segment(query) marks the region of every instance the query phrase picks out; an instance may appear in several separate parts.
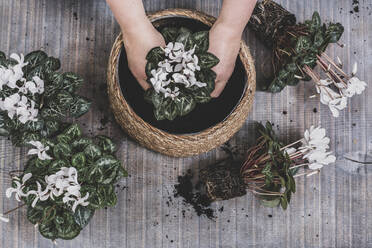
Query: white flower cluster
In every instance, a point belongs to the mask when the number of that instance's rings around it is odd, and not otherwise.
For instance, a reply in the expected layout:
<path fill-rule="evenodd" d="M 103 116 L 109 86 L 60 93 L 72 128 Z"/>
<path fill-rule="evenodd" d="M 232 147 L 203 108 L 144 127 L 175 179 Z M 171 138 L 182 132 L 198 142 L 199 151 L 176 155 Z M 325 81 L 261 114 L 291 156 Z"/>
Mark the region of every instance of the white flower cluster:
<path fill-rule="evenodd" d="M 317 170 L 321 169 L 325 165 L 336 162 L 336 157 L 330 154 L 332 153 L 326 150 L 329 149 L 329 145 L 330 139 L 324 135 L 326 135 L 326 131 L 324 128 L 311 126 L 310 130 L 306 130 L 304 134 L 304 138 L 302 140 L 302 146 L 298 149 L 303 155 L 303 159 L 307 159 L 309 162 L 309 168 L 313 170 Z"/>
<path fill-rule="evenodd" d="M 33 95 L 37 93 L 41 95 L 44 91 L 44 81 L 37 76 L 33 77 L 32 81 L 28 81 L 23 77 L 24 75 L 22 68 L 29 63 L 24 63 L 24 55 L 11 54 L 10 58 L 14 59 L 18 63 L 12 66 L 4 67 L 0 67 L 0 90 L 3 90 L 3 87 L 6 86 L 12 89 L 16 89 L 19 91 L 7 97 L 0 99 L 0 110 L 7 111 L 8 116 L 12 119 L 16 116 L 21 123 L 25 123 L 28 121 L 37 121 L 38 110 L 35 106 L 35 102 L 32 100 L 27 98 L 26 95 L 29 94 Z M 18 82 L 23 85 L 18 87 L 17 83 Z"/>
<path fill-rule="evenodd" d="M 339 117 L 339 111 L 345 109 L 347 106 L 347 98 L 350 98 L 357 94 L 361 94 L 365 89 L 367 85 L 366 82 L 362 81 L 355 76 L 357 72 L 357 65 L 355 62 L 353 70 L 352 76 L 346 80 L 340 78 L 342 81 L 336 81 L 329 79 L 323 79 L 319 80 L 316 86 L 317 91 L 320 96 L 320 100 L 322 104 L 328 105 L 334 117 Z M 335 85 L 338 90 L 338 92 L 335 91 L 328 86 L 333 85 L 331 84 Z"/>
<path fill-rule="evenodd" d="M 90 197 L 88 192 L 83 198 L 80 192 L 81 187 L 78 181 L 78 177 L 76 168 L 72 167 L 62 167 L 59 171 L 54 174 L 45 177 L 45 181 L 47 185 L 43 191 L 42 187 L 38 181 L 36 182 L 37 186 L 37 190 L 31 190 L 27 192 L 23 192 L 25 186 L 25 182 L 31 178 L 33 174 L 28 173 L 23 176 L 22 180 L 16 177 L 14 181 L 16 185 L 15 189 L 11 187 L 6 190 L 6 195 L 9 199 L 14 192 L 16 200 L 20 201 L 21 197 L 25 197 L 30 195 L 34 195 L 35 197 L 31 205 L 33 208 L 38 201 L 45 201 L 49 199 L 54 200 L 54 197 L 58 197 L 63 195 L 63 203 L 68 204 L 71 208 L 74 213 L 78 205 L 86 206 L 90 203 L 86 200 Z"/>
<path fill-rule="evenodd" d="M 31 149 L 28 151 L 28 155 L 34 155 L 36 154 L 40 160 L 48 160 L 53 159 L 47 153 L 48 149 L 49 151 L 49 146 L 45 146 L 39 141 L 29 141 L 31 142 L 27 142 L 35 147 L 36 148 Z"/>
<path fill-rule="evenodd" d="M 164 50 L 166 58 L 165 60 L 158 63 L 158 69 L 153 69 L 151 72 L 152 76 L 149 80 L 157 93 L 162 92 L 166 98 L 169 97 L 173 99 L 180 94 L 179 88 L 175 86 L 173 89 L 169 86 L 176 84 L 183 84 L 187 88 L 194 86 L 201 88 L 206 86 L 208 84 L 197 81 L 195 75 L 195 71 L 200 71 L 199 61 L 198 57 L 194 54 L 195 50 L 195 46 L 192 50 L 185 51 L 185 48 L 183 44 L 178 42 L 171 42 L 162 50 Z"/>

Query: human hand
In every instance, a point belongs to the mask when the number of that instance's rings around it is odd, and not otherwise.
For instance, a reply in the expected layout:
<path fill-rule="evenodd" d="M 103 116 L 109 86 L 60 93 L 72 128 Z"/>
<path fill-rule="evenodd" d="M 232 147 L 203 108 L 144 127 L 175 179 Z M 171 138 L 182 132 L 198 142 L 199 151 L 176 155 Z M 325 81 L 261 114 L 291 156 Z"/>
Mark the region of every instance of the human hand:
<path fill-rule="evenodd" d="M 142 0 L 106 0 L 120 26 L 122 31 L 124 44 L 127 55 L 128 65 L 130 70 L 141 86 L 145 90 L 151 87 L 149 85 L 146 81 L 147 77 L 145 72 L 146 60 L 146 55 L 152 48 L 160 46 L 165 47 L 165 42 L 163 36 L 156 30 L 148 19 L 146 15 Z"/>
<path fill-rule="evenodd" d="M 130 33 L 123 31 L 123 36 L 124 44 L 127 56 L 128 64 L 129 68 L 136 79 L 143 89 L 146 90 L 151 87 L 147 82 L 147 76 L 145 71 L 146 63 L 146 56 L 151 49 L 158 46 L 165 47 L 165 42 L 163 37 L 155 28 L 151 26 L 145 30 L 141 30 L 134 33 Z"/>
<path fill-rule="evenodd" d="M 209 34 L 209 52 L 213 54 L 218 57 L 220 61 L 212 70 L 216 72 L 217 75 L 215 83 L 215 88 L 211 94 L 212 97 L 216 98 L 221 94 L 234 70 L 235 66 L 236 59 L 239 52 L 240 47 L 241 35 L 242 34 L 240 30 L 235 30 L 229 25 L 228 25 L 222 21 L 217 20 L 215 24 L 212 27 Z"/>

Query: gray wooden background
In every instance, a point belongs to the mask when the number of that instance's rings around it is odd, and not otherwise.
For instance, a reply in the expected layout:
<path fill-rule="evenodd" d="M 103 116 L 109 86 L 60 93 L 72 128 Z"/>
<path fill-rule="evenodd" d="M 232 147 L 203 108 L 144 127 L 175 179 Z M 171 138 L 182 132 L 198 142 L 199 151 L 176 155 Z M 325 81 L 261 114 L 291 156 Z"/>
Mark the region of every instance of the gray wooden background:
<path fill-rule="evenodd" d="M 362 166 L 357 170 L 351 171 L 355 164 L 343 161 L 342 156 L 345 152 L 372 149 L 372 96 L 371 84 L 363 95 L 354 97 L 338 119 L 333 119 L 327 107 L 320 105 L 318 98 L 308 99 L 316 91 L 311 83 L 301 83 L 296 87 L 289 87 L 279 94 L 257 93 L 253 109 L 243 128 L 232 138 L 231 144 L 246 147 L 254 141 L 252 121 L 270 120 L 275 123 L 282 138 L 288 142 L 300 137 L 306 127 L 319 124 L 326 128 L 332 141 L 332 150 L 339 158 L 336 164 L 324 168 L 321 174 L 308 178 L 297 178 L 297 191 L 287 211 L 262 207 L 254 197 L 250 194 L 235 200 L 218 203 L 212 206 L 217 209 L 224 205 L 224 212 L 219 212 L 216 222 L 198 217 L 177 199 L 168 201 L 178 176 L 190 168 L 196 169 L 225 155 L 220 149 L 195 157 L 180 159 L 166 157 L 142 148 L 128 138 L 112 120 L 105 91 L 106 67 L 110 50 L 119 28 L 104 0 L 0 0 L 0 49 L 8 54 L 12 52 L 26 53 L 33 50 L 42 49 L 61 60 L 63 70 L 79 73 L 86 79 L 86 85 L 81 92 L 94 101 L 91 111 L 79 120 L 87 134 L 98 133 L 114 136 L 120 147 L 118 154 L 131 176 L 121 181 L 117 206 L 110 209 L 98 211 L 91 222 L 74 241 L 58 241 L 58 247 L 129 247 L 133 248 L 182 247 L 196 248 L 219 247 L 372 247 L 372 166 Z M 369 82 L 372 69 L 372 1 L 360 0 L 360 12 L 356 14 L 348 13 L 352 8 L 352 0 L 279 0 L 281 4 L 296 14 L 300 21 L 309 16 L 317 9 L 326 20 L 340 21 L 347 28 L 342 40 L 347 46 L 343 49 L 333 46 L 329 50 L 330 55 L 338 54 L 349 69 L 355 60 L 359 66 L 359 76 Z M 0 223 L 0 247 L 53 247 L 52 243 L 42 237 L 25 218 L 25 208 L 11 215 L 9 224 Z M 0 211 L 5 211 L 18 205 L 15 200 L 5 198 L 5 189 L 10 185 L 9 170 L 22 168 L 25 161 L 25 151 L 13 147 L 3 138 L 0 142 Z M 146 11 L 153 11 L 174 7 L 196 9 L 217 16 L 223 0 L 145 0 Z M 252 33 L 245 31 L 244 38 L 250 46 L 256 62 L 259 82 L 266 78 L 262 71 L 265 67 L 265 52 Z M 181 210 L 186 210 L 184 217 Z"/>

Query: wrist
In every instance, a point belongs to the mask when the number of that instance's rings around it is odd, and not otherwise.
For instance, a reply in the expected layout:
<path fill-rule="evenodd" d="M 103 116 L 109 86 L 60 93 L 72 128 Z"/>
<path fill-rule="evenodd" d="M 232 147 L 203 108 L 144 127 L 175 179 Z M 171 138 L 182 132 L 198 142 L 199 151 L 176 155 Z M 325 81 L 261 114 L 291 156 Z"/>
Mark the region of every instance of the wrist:
<path fill-rule="evenodd" d="M 130 16 L 126 18 L 124 22 L 120 23 L 121 31 L 122 29 L 123 34 L 128 35 L 132 35 L 145 32 L 149 32 L 154 28 L 150 21 L 148 19 L 146 15 L 140 16 Z"/>
<path fill-rule="evenodd" d="M 225 38 L 235 39 L 239 39 L 240 41 L 243 32 L 244 30 L 244 26 L 239 26 L 232 24 L 228 21 L 222 18 L 218 18 L 214 25 L 213 24 L 212 30 L 214 30 L 221 34 L 223 34 Z"/>

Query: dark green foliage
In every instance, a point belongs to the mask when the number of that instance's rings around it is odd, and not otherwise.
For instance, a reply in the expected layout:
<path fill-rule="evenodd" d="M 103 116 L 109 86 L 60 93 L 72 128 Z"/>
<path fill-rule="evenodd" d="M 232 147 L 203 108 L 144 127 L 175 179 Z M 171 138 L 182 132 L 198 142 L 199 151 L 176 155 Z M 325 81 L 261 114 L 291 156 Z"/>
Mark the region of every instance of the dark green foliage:
<path fill-rule="evenodd" d="M 27 163 L 24 173 L 33 173 L 32 178 L 25 183 L 25 191 L 37 189 L 36 180 L 45 188 L 45 176 L 53 174 L 60 170 L 63 167 L 68 167 L 72 166 L 76 168 L 78 172 L 78 181 L 81 186 L 80 191 L 83 197 L 89 192 L 88 207 L 78 206 L 74 213 L 69 206 L 61 201 L 64 195 L 43 201 L 38 201 L 34 209 L 31 204 L 35 196 L 31 195 L 22 199 L 27 205 L 27 218 L 33 224 L 38 224 L 40 233 L 46 238 L 54 240 L 58 238 L 65 239 L 74 239 L 89 222 L 94 214 L 95 210 L 110 206 L 114 206 L 117 201 L 114 184 L 121 178 L 127 176 L 127 173 L 122 166 L 120 161 L 114 156 L 115 146 L 111 140 L 105 136 L 97 136 L 92 139 L 83 136 L 79 125 L 74 124 L 69 126 L 53 138 L 41 140 L 43 144 L 51 146 L 48 154 L 52 156 L 53 160 L 39 160 L 36 155 L 30 159 Z"/>
<path fill-rule="evenodd" d="M 263 147 L 260 152 L 264 154 L 268 154 L 270 157 L 264 166 L 261 172 L 265 177 L 265 181 L 264 185 L 258 192 L 263 193 L 258 195 L 262 201 L 262 204 L 269 207 L 275 207 L 279 205 L 285 210 L 290 202 L 292 193 L 296 193 L 296 188 L 295 181 L 293 177 L 294 172 L 290 168 L 293 162 L 285 151 L 280 149 L 285 146 L 281 143 L 280 143 L 273 130 L 271 122 L 267 122 L 265 126 L 258 124 L 258 129 L 265 142 Z M 266 195 L 265 192 L 276 192 L 278 195 Z"/>
<path fill-rule="evenodd" d="M 166 98 L 162 93 L 158 93 L 152 88 L 146 91 L 144 96 L 145 100 L 154 106 L 154 115 L 157 120 L 173 120 L 178 116 L 184 116 L 191 112 L 196 107 L 197 103 L 205 103 L 211 100 L 210 93 L 214 90 L 216 74 L 210 69 L 219 63 L 219 59 L 214 55 L 207 52 L 209 47 L 209 31 L 203 31 L 192 33 L 189 29 L 182 27 L 178 29 L 176 28 L 162 28 L 161 32 L 167 43 L 172 42 L 179 42 L 184 44 L 186 51 L 195 48 L 195 54 L 199 60 L 200 71 L 195 71 L 195 77 L 200 82 L 207 83 L 206 87 L 199 88 L 195 86 L 187 88 L 182 84 L 173 84 L 180 89 L 180 94 L 172 100 L 171 98 Z M 151 50 L 147 56 L 146 72 L 148 80 L 152 77 L 151 72 L 152 70 L 156 70 L 159 62 L 165 59 L 164 51 L 159 46 Z"/>
<path fill-rule="evenodd" d="M 339 23 L 322 24 L 321 19 L 318 12 L 314 12 L 312 19 L 306 21 L 302 24 L 297 24 L 293 26 L 289 26 L 283 31 L 281 36 L 275 37 L 274 45 L 275 55 L 274 65 L 275 73 L 275 77 L 267 89 L 269 91 L 274 92 L 278 92 L 288 85 L 296 85 L 299 81 L 298 77 L 304 80 L 311 80 L 303 71 L 302 69 L 305 65 L 313 68 L 316 66 L 317 56 L 324 52 L 330 43 L 336 43 L 341 37 L 344 31 L 343 26 Z M 271 23 L 262 23 L 262 25 L 271 25 Z"/>
<path fill-rule="evenodd" d="M 44 94 L 27 95 L 28 98 L 34 101 L 39 111 L 36 122 L 29 121 L 24 124 L 20 123 L 15 117 L 13 120 L 9 118 L 6 112 L 0 112 L 0 135 L 5 136 L 9 136 L 14 145 L 23 146 L 29 141 L 31 135 L 35 135 L 39 137 L 46 138 L 50 137 L 59 129 L 59 122 L 67 117 L 78 117 L 84 114 L 89 110 L 90 102 L 76 93 L 83 83 L 83 79 L 79 76 L 72 72 L 62 73 L 57 71 L 60 67 L 60 62 L 57 58 L 49 57 L 44 51 L 35 51 L 25 55 L 25 60 L 28 64 L 23 69 L 25 79 L 31 80 L 35 76 L 39 76 L 44 82 Z M 0 51 L 0 65 L 5 66 L 11 65 L 15 62 L 11 60 L 6 60 L 5 54 Z M 0 97 L 6 97 L 16 92 L 5 85 L 0 92 Z"/>

